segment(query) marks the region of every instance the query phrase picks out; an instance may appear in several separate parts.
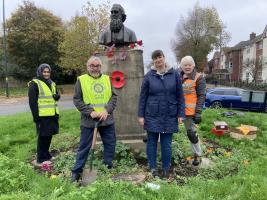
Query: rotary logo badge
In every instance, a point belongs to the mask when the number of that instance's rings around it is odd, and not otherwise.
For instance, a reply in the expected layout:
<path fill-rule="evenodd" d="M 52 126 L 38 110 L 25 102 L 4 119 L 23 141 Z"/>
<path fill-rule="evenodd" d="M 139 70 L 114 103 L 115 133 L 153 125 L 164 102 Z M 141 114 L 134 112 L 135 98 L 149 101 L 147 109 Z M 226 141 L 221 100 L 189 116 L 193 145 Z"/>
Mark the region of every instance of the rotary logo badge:
<path fill-rule="evenodd" d="M 102 93 L 104 89 L 103 85 L 98 83 L 97 82 L 94 86 L 94 91 L 97 93 Z"/>

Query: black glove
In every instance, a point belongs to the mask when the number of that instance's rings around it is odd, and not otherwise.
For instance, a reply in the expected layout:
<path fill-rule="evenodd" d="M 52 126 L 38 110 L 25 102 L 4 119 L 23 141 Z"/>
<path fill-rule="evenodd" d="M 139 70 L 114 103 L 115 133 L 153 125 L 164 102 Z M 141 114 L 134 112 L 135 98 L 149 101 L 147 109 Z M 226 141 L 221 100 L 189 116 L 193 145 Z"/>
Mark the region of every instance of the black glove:
<path fill-rule="evenodd" d="M 60 99 L 60 95 L 58 94 L 53 94 L 53 97 L 55 101 L 58 101 Z"/>
<path fill-rule="evenodd" d="M 199 124 L 201 121 L 201 113 L 195 113 L 194 120 L 195 124 Z"/>
<path fill-rule="evenodd" d="M 40 117 L 38 116 L 36 117 L 34 117 L 33 120 L 35 123 L 39 123 L 40 121 Z"/>

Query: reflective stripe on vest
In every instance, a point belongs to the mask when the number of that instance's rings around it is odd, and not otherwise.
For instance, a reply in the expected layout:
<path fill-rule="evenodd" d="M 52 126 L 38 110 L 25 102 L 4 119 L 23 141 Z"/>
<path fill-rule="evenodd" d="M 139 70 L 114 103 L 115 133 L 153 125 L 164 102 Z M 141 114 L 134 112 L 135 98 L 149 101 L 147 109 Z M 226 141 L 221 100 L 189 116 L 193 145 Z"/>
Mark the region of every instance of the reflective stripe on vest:
<path fill-rule="evenodd" d="M 52 95 L 55 94 L 56 94 L 56 86 L 54 82 L 52 82 L 51 86 L 52 92 L 50 89 L 44 82 L 38 79 L 33 79 L 32 81 L 36 83 L 38 87 L 39 92 L 38 99 L 38 106 L 39 116 L 54 116 L 55 114 L 59 114 L 59 111 L 57 103 L 54 99 Z"/>
<path fill-rule="evenodd" d="M 202 75 L 200 73 L 196 73 L 195 79 L 194 80 L 188 79 L 185 80 L 183 84 L 183 88 L 185 101 L 185 115 L 195 115 L 195 111 L 197 100 L 196 87 L 196 83 L 197 79 Z"/>
<path fill-rule="evenodd" d="M 83 100 L 85 104 L 87 104 L 97 112 L 102 112 L 110 99 L 112 94 L 111 87 L 110 79 L 109 76 L 102 74 L 101 77 L 96 79 L 92 77 L 87 74 L 85 74 L 77 78 L 81 81 L 80 82 L 83 95 Z"/>

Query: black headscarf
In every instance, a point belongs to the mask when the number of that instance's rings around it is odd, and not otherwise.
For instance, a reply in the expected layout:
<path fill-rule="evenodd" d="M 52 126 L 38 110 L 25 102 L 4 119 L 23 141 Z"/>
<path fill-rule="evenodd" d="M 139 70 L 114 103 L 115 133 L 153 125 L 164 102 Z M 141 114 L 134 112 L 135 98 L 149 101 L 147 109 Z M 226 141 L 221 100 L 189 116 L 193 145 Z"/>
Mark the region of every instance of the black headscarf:
<path fill-rule="evenodd" d="M 43 76 L 43 73 L 44 69 L 47 69 L 45 68 L 49 69 L 49 70 L 51 74 L 51 68 L 49 64 L 44 63 L 40 65 L 39 66 L 37 69 L 37 73 L 36 71 L 37 78 L 45 82 L 46 84 L 51 85 L 52 81 L 49 77 L 49 79 L 45 79 Z"/>

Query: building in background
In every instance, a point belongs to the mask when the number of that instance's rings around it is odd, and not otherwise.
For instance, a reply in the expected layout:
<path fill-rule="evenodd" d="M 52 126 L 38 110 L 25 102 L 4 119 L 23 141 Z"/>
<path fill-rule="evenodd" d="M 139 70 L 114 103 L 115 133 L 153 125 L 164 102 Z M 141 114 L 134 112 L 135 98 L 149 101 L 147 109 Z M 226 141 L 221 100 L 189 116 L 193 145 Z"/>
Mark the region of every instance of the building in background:
<path fill-rule="evenodd" d="M 232 47 L 228 47 L 222 48 L 221 53 L 217 52 L 214 53 L 213 59 L 209 61 L 208 68 L 208 73 L 214 74 L 218 79 L 223 80 L 228 80 L 232 82 L 240 81 L 244 81 L 248 83 L 252 82 L 257 83 L 267 83 L 267 25 L 263 31 L 264 32 L 257 36 L 253 31 L 250 35 L 249 40 L 239 42 L 239 43 Z M 218 57 L 218 53 L 220 54 Z"/>

